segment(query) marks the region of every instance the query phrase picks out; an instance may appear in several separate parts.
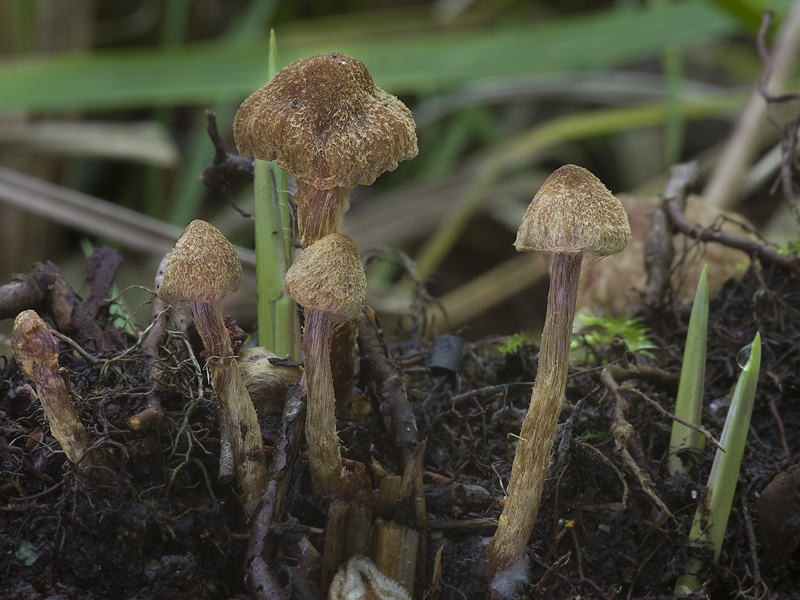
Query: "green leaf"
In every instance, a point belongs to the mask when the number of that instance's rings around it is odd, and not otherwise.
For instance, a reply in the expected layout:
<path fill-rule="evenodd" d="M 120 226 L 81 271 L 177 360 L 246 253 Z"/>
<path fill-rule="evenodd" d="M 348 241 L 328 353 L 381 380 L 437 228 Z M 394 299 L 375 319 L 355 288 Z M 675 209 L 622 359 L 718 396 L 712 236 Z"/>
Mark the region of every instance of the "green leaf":
<path fill-rule="evenodd" d="M 521 332 L 508 336 L 499 347 L 500 352 L 504 355 L 514 354 L 522 347 L 524 343 L 533 341 L 532 335 L 530 332 L 522 331 Z"/>
<path fill-rule="evenodd" d="M 708 299 L 707 266 L 705 264 L 699 280 L 688 328 L 675 411 L 675 416 L 695 425 L 700 425 L 702 414 L 706 357 L 708 317 Z M 689 468 L 683 464 L 678 452 L 692 449 L 701 450 L 705 444 L 705 438 L 698 432 L 674 420 L 670 440 L 668 463 L 668 471 L 671 476 L 679 472 L 688 472 Z"/>
<path fill-rule="evenodd" d="M 23 562 L 25 566 L 29 567 L 33 565 L 39 557 L 39 554 L 35 545 L 28 541 L 23 540 L 14 554 L 17 559 Z"/>
<path fill-rule="evenodd" d="M 737 22 L 732 16 L 701 0 L 693 0 L 660 6 L 621 11 L 610 9 L 589 14 L 534 23 L 514 22 L 499 26 L 453 31 L 444 27 L 431 27 L 428 13 L 397 26 L 388 19 L 374 20 L 344 37 L 339 31 L 319 31 L 317 36 L 307 32 L 281 33 L 283 65 L 308 55 L 336 50 L 361 58 L 374 74 L 378 85 L 394 93 L 430 93 L 475 80 L 572 70 L 612 68 L 659 54 L 668 45 L 697 46 L 737 31 Z M 265 83 L 264 57 L 268 54 L 269 40 L 232 42 L 225 41 L 172 48 L 123 51 L 100 51 L 53 57 L 34 57 L 0 62 L 0 109 L 52 110 L 125 108 L 146 106 L 207 105 L 240 100 Z"/>
<path fill-rule="evenodd" d="M 720 442 L 725 451 L 717 450 L 707 484 L 708 491 L 696 513 L 689 538 L 696 542 L 709 544 L 714 550 L 714 562 L 718 561 L 732 505 L 750 422 L 760 370 L 761 354 L 760 333 L 757 333 L 752 343 L 741 350 L 737 359 L 742 370 L 732 397 L 730 406 L 721 437 Z M 685 592 L 684 587 L 693 592 L 701 583 L 696 575 L 702 565 L 700 559 L 692 558 L 687 563 L 687 573 L 679 578 L 675 588 L 676 594 Z"/>

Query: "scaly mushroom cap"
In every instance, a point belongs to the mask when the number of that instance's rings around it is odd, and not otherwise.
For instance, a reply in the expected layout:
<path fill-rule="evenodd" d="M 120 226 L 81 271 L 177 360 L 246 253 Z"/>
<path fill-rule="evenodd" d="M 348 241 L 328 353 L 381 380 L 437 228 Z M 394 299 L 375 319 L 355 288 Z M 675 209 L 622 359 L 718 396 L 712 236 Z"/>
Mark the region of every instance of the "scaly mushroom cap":
<path fill-rule="evenodd" d="M 210 224 L 201 220 L 195 220 L 188 225 L 177 241 L 168 260 L 157 294 L 163 301 L 172 304 L 179 302 L 203 302 L 207 303 L 219 301 L 238 289 L 242 276 L 242 267 L 236 250 L 220 231 Z"/>
<path fill-rule="evenodd" d="M 301 59 L 285 67 L 266 85 L 255 92 L 243 102 L 235 117 L 234 136 L 239 153 L 263 160 L 276 160 L 280 167 L 318 189 L 348 188 L 372 184 L 382 172 L 396 170 L 399 161 L 413 158 L 418 152 L 414 121 L 411 113 L 401 101 L 376 86 L 369 71 L 360 61 L 342 53 L 328 53 Z"/>
<path fill-rule="evenodd" d="M 550 175 L 532 200 L 524 216 L 514 245 L 517 251 L 541 251 L 572 254 L 586 253 L 601 257 L 618 253 L 627 246 L 631 235 L 627 214 L 618 199 L 588 170 L 574 165 L 565 165 Z"/>
<path fill-rule="evenodd" d="M 343 319 L 350 320 L 356 319 L 361 313 L 365 301 L 366 285 L 366 278 L 356 244 L 348 235 L 334 232 L 304 249 L 285 274 L 284 287 L 285 292 L 304 308 L 333 314 Z"/>

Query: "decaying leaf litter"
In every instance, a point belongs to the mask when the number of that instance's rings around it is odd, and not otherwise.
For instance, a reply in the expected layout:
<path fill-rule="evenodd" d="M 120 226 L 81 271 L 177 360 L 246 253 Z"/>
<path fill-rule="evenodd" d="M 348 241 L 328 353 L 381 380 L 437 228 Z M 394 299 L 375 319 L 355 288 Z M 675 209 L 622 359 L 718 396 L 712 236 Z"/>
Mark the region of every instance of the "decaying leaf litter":
<path fill-rule="evenodd" d="M 88 326 L 79 317 L 85 304 L 60 286 L 51 286 L 32 303 L 57 327 L 61 364 L 88 432 L 107 453 L 111 465 L 90 477 L 68 467 L 47 426 L 33 389 L 12 360 L 6 363 L 2 379 L 3 546 L 3 593 L 8 597 L 47 597 L 37 590 L 52 590 L 76 598 L 133 597 L 244 597 L 248 593 L 242 581 L 249 534 L 234 486 L 218 483 L 219 429 L 210 390 L 202 380 L 202 353 L 193 338 L 170 328 L 159 360 L 163 425 L 131 432 L 126 421 L 145 408 L 153 388 L 149 361 L 136 334 L 116 328 L 104 305 Z M 666 595 L 692 549 L 685 539 L 712 456 L 706 451 L 692 477 L 666 477 L 664 465 L 671 422 L 650 401 L 670 410 L 676 391 L 687 312 L 667 306 L 643 316 L 656 348 L 632 356 L 620 344 L 588 348 L 589 361 L 572 365 L 548 484 L 530 547 L 532 597 L 640 597 Z M 470 343 L 452 369 L 430 364 L 431 348 L 441 342 L 412 335 L 402 343 L 386 346 L 382 338 L 363 350 L 359 387 L 372 407 L 342 412 L 339 423 L 346 466 L 361 464 L 373 486 L 382 469 L 395 474 L 408 459 L 407 441 L 387 429 L 374 395 L 384 392 L 387 373 L 362 362 L 380 351 L 401 372 L 420 440 L 427 439 L 423 480 L 428 512 L 428 550 L 422 595 L 431 586 L 437 552 L 442 548 L 439 598 L 482 597 L 486 587 L 472 576 L 497 516 L 519 426 L 536 372 L 537 345 L 525 342 L 509 354 L 500 353 L 501 338 Z M 776 473 L 796 483 L 796 470 L 786 452 L 799 444 L 800 414 L 792 399 L 799 385 L 795 347 L 800 323 L 798 282 L 779 267 L 755 262 L 741 279 L 733 279 L 711 297 L 704 425 L 718 436 L 725 413 L 725 399 L 738 377 L 737 352 L 760 330 L 765 341 L 762 373 L 736 501 L 720 565 L 703 570 L 711 597 L 764 596 L 766 591 L 790 595 L 797 572 L 792 553 L 798 542 L 796 484 L 764 490 Z M 282 507 L 270 523 L 271 566 L 284 586 L 301 561 L 289 552 L 303 536 L 321 549 L 331 497 L 312 495 L 305 460 L 297 441 L 281 438 L 279 414 L 261 421 L 268 453 L 282 447 L 286 490 Z M 635 432 L 635 462 L 672 515 L 666 518 L 619 453 L 610 430 L 615 418 L 615 399 L 600 377 L 607 365 L 626 363 L 648 375 L 619 382 L 629 407 L 626 417 Z M 757 561 L 757 544 L 773 533 L 770 527 L 779 529 L 783 546 Z M 19 281 L 56 277 L 54 265 L 41 265 Z M 71 302 L 71 321 L 55 310 Z M 22 541 L 36 559 L 20 560 Z M 111 342 L 98 343 L 98 330 Z"/>

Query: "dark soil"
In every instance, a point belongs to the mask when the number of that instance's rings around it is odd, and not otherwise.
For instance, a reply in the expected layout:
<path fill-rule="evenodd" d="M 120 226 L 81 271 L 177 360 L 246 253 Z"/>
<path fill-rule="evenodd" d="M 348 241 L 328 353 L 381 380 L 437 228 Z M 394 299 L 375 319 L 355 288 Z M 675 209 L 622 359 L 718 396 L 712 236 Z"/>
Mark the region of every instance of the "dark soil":
<path fill-rule="evenodd" d="M 110 456 L 114 468 L 88 476 L 80 474 L 62 455 L 30 386 L 9 358 L 0 378 L 0 596 L 11 599 L 188 598 L 251 597 L 243 580 L 249 531 L 233 486 L 217 483 L 219 439 L 213 396 L 179 335 L 170 335 L 164 356 L 171 387 L 161 396 L 166 419 L 161 425 L 135 433 L 126 426 L 127 419 L 143 409 L 152 387 L 147 359 L 138 353 L 135 334 L 117 331 L 122 348 L 83 346 L 84 353 L 62 339 L 60 362 L 69 377 L 84 423 Z M 572 367 L 548 485 L 529 547 L 530 582 L 520 593 L 531 598 L 669 598 L 688 555 L 709 556 L 686 540 L 714 456 L 707 447 L 692 475 L 669 478 L 665 468 L 671 421 L 633 389 L 672 411 L 689 313 L 667 307 L 645 318 L 657 348 L 648 355 L 622 356 L 619 348 L 591 347 L 589 361 Z M 800 285 L 784 271 L 752 268 L 741 280 L 732 280 L 711 299 L 704 425 L 718 438 L 725 416 L 724 401 L 740 375 L 735 355 L 760 330 L 763 342 L 761 375 L 736 499 L 719 565 L 706 560 L 701 576 L 709 598 L 800 598 L 797 546 L 800 535 L 800 504 L 794 454 L 800 446 L 800 352 Z M 427 439 L 424 480 L 428 513 L 427 564 L 415 597 L 428 597 L 437 551 L 442 548 L 439 599 L 486 598 L 488 585 L 473 576 L 497 515 L 514 452 L 514 433 L 519 431 L 536 373 L 537 346 L 528 343 L 506 356 L 499 351 L 500 338 L 469 344 L 457 370 L 429 365 L 430 343 L 415 338 L 390 348 L 402 371 L 421 439 Z M 312 496 L 303 454 L 288 455 L 293 468 L 281 512 L 273 518 L 268 559 L 281 584 L 297 598 L 305 597 L 292 548 L 303 534 L 322 552 L 327 511 L 333 499 Z M 604 365 L 622 358 L 663 371 L 664 377 L 627 380 L 628 420 L 636 431 L 632 455 L 672 514 L 665 519 L 618 452 L 610 431 L 616 400 L 599 378 Z M 396 440 L 385 426 L 374 397 L 372 411 L 361 419 L 344 412 L 339 423 L 346 465 L 365 464 L 374 486 L 379 465 L 388 472 L 401 472 Z M 263 422 L 265 445 L 280 445 L 280 414 Z M 783 487 L 764 489 L 778 473 L 784 473 Z M 96 320 L 106 332 L 111 325 L 105 311 Z M 779 531 L 759 557 L 759 547 L 773 531 Z M 361 379 L 358 389 L 371 391 L 377 383 Z M 75 330 L 69 334 L 79 347 L 84 342 Z"/>

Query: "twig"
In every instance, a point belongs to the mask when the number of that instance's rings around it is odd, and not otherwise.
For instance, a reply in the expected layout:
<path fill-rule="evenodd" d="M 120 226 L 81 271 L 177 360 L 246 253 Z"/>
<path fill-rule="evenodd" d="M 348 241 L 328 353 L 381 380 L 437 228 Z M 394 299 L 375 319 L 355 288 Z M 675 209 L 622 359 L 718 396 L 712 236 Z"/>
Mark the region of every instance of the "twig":
<path fill-rule="evenodd" d="M 585 448 L 594 453 L 608 466 L 616 473 L 623 487 L 623 495 L 621 505 L 623 510 L 627 509 L 627 498 L 629 494 L 629 488 L 623 475 L 612 461 L 602 453 L 599 449 L 592 445 L 581 442 L 579 442 L 578 445 Z"/>
<path fill-rule="evenodd" d="M 713 436 L 709 431 L 700 426 L 687 421 L 670 413 L 657 402 L 649 397 L 641 391 L 626 384 L 620 388 L 623 390 L 632 392 L 638 397 L 644 400 L 668 418 L 673 420 L 701 434 L 714 446 L 721 451 L 725 452 L 724 448 Z"/>
<path fill-rule="evenodd" d="M 418 443 L 416 420 L 409 404 L 404 381 L 402 374 L 394 363 L 388 349 L 382 338 L 382 332 L 373 311 L 367 307 L 366 312 L 359 318 L 358 345 L 361 355 L 361 369 L 360 376 L 374 397 L 378 399 L 381 413 L 383 417 L 387 431 L 391 433 L 398 452 L 400 470 L 405 469 Z"/>
<path fill-rule="evenodd" d="M 670 511 L 654 491 L 650 476 L 642 470 L 633 458 L 632 453 L 637 455 L 642 454 L 635 439 L 635 431 L 625 417 L 629 407 L 615 376 L 617 375 L 626 379 L 631 379 L 641 375 L 644 369 L 630 363 L 627 370 L 618 365 L 609 365 L 603 371 L 600 378 L 602 382 L 615 398 L 615 417 L 609 429 L 614 437 L 617 450 L 622 456 L 626 464 L 636 476 L 642 489 L 658 506 L 662 515 L 671 515 Z M 660 371 L 648 367 L 648 371 Z"/>
<path fill-rule="evenodd" d="M 749 552 L 752 563 L 754 584 L 753 585 L 754 590 L 758 588 L 762 583 L 757 550 L 757 544 L 749 504 L 744 497 L 742 499 L 742 513 L 745 523 L 745 528 L 748 540 Z"/>
<path fill-rule="evenodd" d="M 703 194 L 709 204 L 725 208 L 732 205 L 736 199 L 735 192 L 747 167 L 750 163 L 763 131 L 763 123 L 766 112 L 766 107 L 758 86 L 754 86 L 746 106 L 741 113 L 731 136 L 727 142 Z M 795 2 L 785 17 L 776 39 L 773 55 L 770 63 L 771 81 L 775 88 L 782 89 L 789 75 L 800 44 L 800 3 Z"/>
<path fill-rule="evenodd" d="M 162 410 L 160 395 L 161 385 L 159 381 L 161 370 L 158 353 L 159 348 L 163 345 L 167 335 L 167 304 L 156 295 L 161 282 L 169 254 L 165 254 L 160 263 L 154 281 L 154 290 L 151 297 L 151 305 L 150 326 L 147 331 L 142 334 L 141 349 L 150 364 L 149 377 L 154 383 L 156 389 L 146 398 L 146 408 L 127 420 L 127 424 L 133 430 L 140 430 L 162 423 L 164 416 Z"/>
<path fill-rule="evenodd" d="M 642 297 L 642 309 L 655 309 L 662 304 L 670 283 L 670 276 L 674 254 L 673 233 L 665 204 L 667 200 L 680 197 L 682 205 L 696 179 L 698 171 L 696 162 L 673 166 L 669 172 L 669 179 L 661 197 L 661 202 L 650 217 L 645 244 L 645 266 L 647 274 L 647 282 Z"/>
<path fill-rule="evenodd" d="M 753 240 L 708 228 L 704 228 L 689 221 L 684 214 L 678 198 L 669 199 L 666 203 L 670 218 L 675 226 L 684 234 L 700 241 L 713 241 L 735 249 L 741 250 L 749 255 L 777 265 L 800 277 L 800 261 L 797 257 L 781 255 L 776 251 Z"/>
<path fill-rule="evenodd" d="M 795 199 L 793 178 L 794 162 L 798 141 L 798 129 L 800 125 L 800 110 L 793 120 L 784 126 L 775 120 L 767 111 L 767 119 L 777 128 L 782 130 L 784 135 L 783 154 L 780 171 L 780 180 L 784 196 L 788 203 L 796 222 L 800 225 L 800 216 Z M 772 21 L 773 11 L 764 12 L 757 40 L 759 54 L 764 65 L 764 70 L 758 85 L 758 90 L 768 105 L 796 101 L 800 102 L 800 92 L 792 92 L 777 94 L 771 94 L 767 89 L 768 82 L 775 69 L 775 63 L 778 59 L 779 45 L 774 58 L 770 56 L 766 46 L 766 37 Z M 800 12 L 796 2 L 793 12 Z"/>
<path fill-rule="evenodd" d="M 661 540 L 654 550 L 648 555 L 642 563 L 638 565 L 637 569 L 630 583 L 629 590 L 627 596 L 627 600 L 631 600 L 634 587 L 637 580 L 649 562 L 654 558 L 657 553 L 663 546 L 666 542 L 665 538 L 664 540 Z"/>
<path fill-rule="evenodd" d="M 786 431 L 781 417 L 776 405 L 774 399 L 770 399 L 768 406 L 769 410 L 775 421 L 777 426 L 782 449 L 788 459 L 791 455 L 786 435 Z"/>
<path fill-rule="evenodd" d="M 218 130 L 215 112 L 207 108 L 206 113 L 208 134 L 214 147 L 215 152 L 212 162 L 204 168 L 199 177 L 200 181 L 209 188 L 221 190 L 233 208 L 245 218 L 253 218 L 252 214 L 242 210 L 234 203 L 230 193 L 231 186 L 238 182 L 254 182 L 254 159 L 250 156 L 239 156 L 227 152 L 222 138 Z"/>
<path fill-rule="evenodd" d="M 276 591 L 267 592 L 266 590 L 282 590 L 268 564 L 272 548 L 269 537 L 270 527 L 280 514 L 293 467 L 298 456 L 305 417 L 305 398 L 300 384 L 296 384 L 288 388 L 281 426 L 276 442 L 274 452 L 267 475 L 267 483 L 262 500 L 251 521 L 249 542 L 245 559 L 245 578 L 253 598 L 284 598 Z"/>

